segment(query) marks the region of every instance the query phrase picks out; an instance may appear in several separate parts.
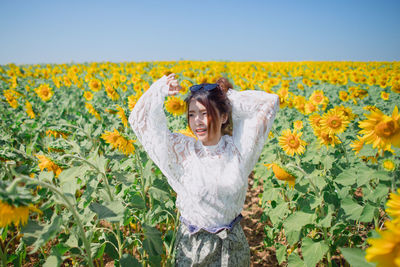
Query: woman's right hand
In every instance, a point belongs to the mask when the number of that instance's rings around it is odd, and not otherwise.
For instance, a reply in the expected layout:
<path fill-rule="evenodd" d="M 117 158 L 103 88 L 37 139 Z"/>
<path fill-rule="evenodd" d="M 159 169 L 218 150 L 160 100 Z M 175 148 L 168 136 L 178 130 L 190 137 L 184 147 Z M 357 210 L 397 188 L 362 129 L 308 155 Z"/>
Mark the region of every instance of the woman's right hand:
<path fill-rule="evenodd" d="M 168 95 L 170 96 L 178 94 L 179 92 L 182 88 L 179 84 L 175 77 L 175 75 L 176 74 L 172 73 L 167 76 L 167 84 L 169 87 Z"/>

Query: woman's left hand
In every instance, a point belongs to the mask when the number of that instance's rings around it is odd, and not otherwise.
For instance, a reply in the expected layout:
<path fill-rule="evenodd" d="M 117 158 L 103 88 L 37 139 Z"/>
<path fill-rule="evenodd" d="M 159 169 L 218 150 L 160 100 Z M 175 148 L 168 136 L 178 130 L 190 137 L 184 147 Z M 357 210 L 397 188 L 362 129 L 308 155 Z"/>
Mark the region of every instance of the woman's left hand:
<path fill-rule="evenodd" d="M 176 74 L 172 73 L 167 76 L 167 85 L 169 86 L 169 90 L 168 95 L 170 96 L 178 94 L 179 92 L 182 88 L 179 84 L 175 77 L 175 75 Z"/>

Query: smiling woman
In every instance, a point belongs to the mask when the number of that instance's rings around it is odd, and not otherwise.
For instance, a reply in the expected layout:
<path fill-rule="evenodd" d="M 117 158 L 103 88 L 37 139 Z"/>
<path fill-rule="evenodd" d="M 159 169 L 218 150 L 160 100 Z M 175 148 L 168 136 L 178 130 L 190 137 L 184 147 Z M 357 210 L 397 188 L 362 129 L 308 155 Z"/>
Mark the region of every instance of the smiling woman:
<path fill-rule="evenodd" d="M 139 141 L 150 157 L 163 173 L 177 195 L 176 205 L 181 215 L 175 244 L 176 266 L 250 266 L 250 249 L 242 228 L 239 223 L 248 185 L 248 177 L 260 155 L 279 107 L 279 99 L 277 95 L 258 91 L 250 91 L 236 92 L 224 77 L 213 84 L 201 84 L 192 86 L 186 100 L 188 124 L 198 139 L 179 133 L 170 133 L 163 107 L 165 97 L 176 94 L 182 89 L 177 82 L 173 73 L 154 82 L 138 101 L 130 114 L 129 122 Z"/>

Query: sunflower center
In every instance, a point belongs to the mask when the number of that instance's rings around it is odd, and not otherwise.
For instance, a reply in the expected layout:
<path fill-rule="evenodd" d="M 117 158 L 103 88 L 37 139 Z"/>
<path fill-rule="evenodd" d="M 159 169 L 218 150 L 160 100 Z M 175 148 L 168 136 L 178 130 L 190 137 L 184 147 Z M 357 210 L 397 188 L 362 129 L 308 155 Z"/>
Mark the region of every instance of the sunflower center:
<path fill-rule="evenodd" d="M 299 140 L 294 136 L 292 135 L 288 137 L 288 146 L 290 146 L 292 148 L 298 148 L 300 144 Z"/>
<path fill-rule="evenodd" d="M 382 121 L 378 123 L 375 127 L 375 131 L 378 136 L 380 137 L 387 138 L 393 135 L 398 129 L 398 127 L 396 127 L 395 123 L 392 119 L 388 121 Z"/>
<path fill-rule="evenodd" d="M 328 124 L 330 128 L 335 128 L 333 129 L 339 128 L 342 124 L 342 123 L 341 119 L 337 116 L 333 116 L 328 119 L 327 124 Z"/>

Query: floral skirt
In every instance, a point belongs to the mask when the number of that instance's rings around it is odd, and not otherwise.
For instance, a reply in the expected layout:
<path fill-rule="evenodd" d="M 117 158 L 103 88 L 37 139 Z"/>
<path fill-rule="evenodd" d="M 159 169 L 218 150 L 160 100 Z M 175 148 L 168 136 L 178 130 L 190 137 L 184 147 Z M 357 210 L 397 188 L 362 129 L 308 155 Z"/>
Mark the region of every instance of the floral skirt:
<path fill-rule="evenodd" d="M 225 229 L 215 234 L 210 233 L 204 230 L 191 234 L 185 224 L 181 223 L 178 229 L 176 243 L 175 265 L 179 267 L 194 266 L 223 266 L 248 267 L 250 264 L 250 249 L 247 240 L 240 223 L 235 224 L 231 230 Z"/>

